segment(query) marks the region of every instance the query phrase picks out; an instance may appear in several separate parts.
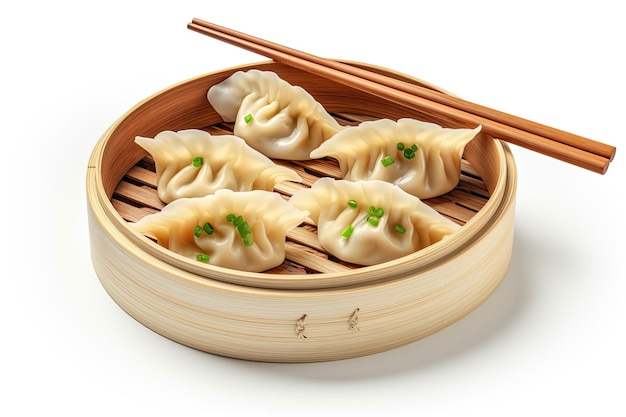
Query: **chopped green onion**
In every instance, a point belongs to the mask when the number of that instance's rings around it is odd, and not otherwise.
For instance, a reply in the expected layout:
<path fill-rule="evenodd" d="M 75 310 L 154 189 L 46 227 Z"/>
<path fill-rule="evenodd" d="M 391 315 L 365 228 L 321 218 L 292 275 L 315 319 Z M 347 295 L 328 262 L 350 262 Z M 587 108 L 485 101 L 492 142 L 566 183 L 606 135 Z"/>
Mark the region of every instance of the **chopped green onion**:
<path fill-rule="evenodd" d="M 415 153 L 418 149 L 418 145 L 414 144 L 411 146 L 411 148 Z"/>
<path fill-rule="evenodd" d="M 384 214 L 384 210 L 381 208 L 377 208 L 374 213 L 374 217 L 375 216 L 379 218 L 383 216 Z"/>
<path fill-rule="evenodd" d="M 414 158 L 415 157 L 415 153 L 413 149 L 412 148 L 408 148 L 404 150 L 404 157 L 409 160 Z"/>
<path fill-rule="evenodd" d="M 348 206 L 352 208 L 357 208 L 358 206 L 358 204 L 356 200 L 349 200 L 348 202 Z"/>
<path fill-rule="evenodd" d="M 240 226 L 244 221 L 242 215 L 238 216 L 233 220 L 233 225 L 236 227 Z"/>
<path fill-rule="evenodd" d="M 387 167 L 391 165 L 395 162 L 393 158 L 391 156 L 387 156 L 381 159 L 382 166 Z"/>
<path fill-rule="evenodd" d="M 200 253 L 195 255 L 196 260 L 200 262 L 208 263 L 210 259 L 209 255 Z"/>
<path fill-rule="evenodd" d="M 374 213 L 376 210 L 377 209 L 373 206 L 369 206 L 367 211 L 368 215 L 374 215 Z"/>
<path fill-rule="evenodd" d="M 401 142 L 398 142 L 396 146 L 397 146 L 397 150 L 402 151 L 405 149 L 405 145 Z"/>
<path fill-rule="evenodd" d="M 346 239 L 350 237 L 354 230 L 354 226 L 352 225 L 348 225 L 341 234 L 342 237 L 346 238 Z"/>
<path fill-rule="evenodd" d="M 405 228 L 400 225 L 395 225 L 394 228 L 397 232 L 401 234 L 405 234 L 406 230 Z"/>
<path fill-rule="evenodd" d="M 248 223 L 246 222 L 244 222 L 238 226 L 237 227 L 241 237 L 244 238 L 248 235 L 251 234 L 251 229 Z"/>
<path fill-rule="evenodd" d="M 203 158 L 201 157 L 195 157 L 192 162 L 192 165 L 195 167 L 199 167 L 203 165 Z"/>
<path fill-rule="evenodd" d="M 252 233 L 250 233 L 243 237 L 243 241 L 245 246 L 252 246 L 254 243 L 254 241 Z"/>
<path fill-rule="evenodd" d="M 231 223 L 233 223 L 233 225 L 239 232 L 240 236 L 243 240 L 245 246 L 250 246 L 254 244 L 254 240 L 252 234 L 251 228 L 248 222 L 244 221 L 243 216 L 239 215 L 239 217 L 232 213 L 231 213 L 226 216 L 226 220 Z"/>
<path fill-rule="evenodd" d="M 204 224 L 202 228 L 206 233 L 210 235 L 211 234 L 214 232 L 214 227 L 208 222 Z"/>
<path fill-rule="evenodd" d="M 244 120 L 246 124 L 250 124 L 254 119 L 252 115 L 252 114 L 248 113 L 250 114 L 248 114 L 244 116 Z"/>
<path fill-rule="evenodd" d="M 200 226 L 196 226 L 194 229 L 193 233 L 195 237 L 200 237 L 203 231 L 203 228 Z"/>
<path fill-rule="evenodd" d="M 369 216 L 367 219 L 367 222 L 373 226 L 375 227 L 378 226 L 379 222 L 379 218 L 373 216 Z"/>

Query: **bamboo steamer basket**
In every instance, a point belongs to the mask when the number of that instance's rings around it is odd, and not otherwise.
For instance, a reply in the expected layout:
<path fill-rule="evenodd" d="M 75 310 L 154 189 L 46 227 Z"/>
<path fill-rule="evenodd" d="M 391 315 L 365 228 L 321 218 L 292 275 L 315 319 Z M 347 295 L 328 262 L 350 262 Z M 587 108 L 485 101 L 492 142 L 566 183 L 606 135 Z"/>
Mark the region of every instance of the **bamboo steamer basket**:
<path fill-rule="evenodd" d="M 165 206 L 156 196 L 156 176 L 150 156 L 133 141 L 136 136 L 153 137 L 162 130 L 205 129 L 214 134 L 232 133 L 232 126 L 224 123 L 205 98 L 208 89 L 237 71 L 255 68 L 274 72 L 293 85 L 300 85 L 343 124 L 356 124 L 365 120 L 409 117 L 448 125 L 448 121 L 407 109 L 384 100 L 270 60 L 209 73 L 171 86 L 139 103 L 115 122 L 97 142 L 87 166 L 88 217 L 92 262 L 100 282 L 115 302 L 133 318 L 162 336 L 192 348 L 227 357 L 266 362 L 315 362 L 352 358 L 389 350 L 421 339 L 461 319 L 487 299 L 504 277 L 510 262 L 513 242 L 516 171 L 513 156 L 505 143 L 481 133 L 464 148 L 461 183 L 448 194 L 424 202 L 463 226 L 458 233 L 413 254 L 382 264 L 367 267 L 345 264 L 326 254 L 318 245 L 313 227 L 304 224 L 288 233 L 285 264 L 268 272 L 252 273 L 200 264 L 169 251 L 129 228 L 128 224 Z M 276 161 L 296 169 L 304 179 L 304 184 L 281 183 L 274 190 L 287 196 L 323 176 L 339 176 L 338 165 L 332 160 L 296 162 Z M 430 88 L 436 88 L 412 77 L 367 64 L 350 63 Z"/>

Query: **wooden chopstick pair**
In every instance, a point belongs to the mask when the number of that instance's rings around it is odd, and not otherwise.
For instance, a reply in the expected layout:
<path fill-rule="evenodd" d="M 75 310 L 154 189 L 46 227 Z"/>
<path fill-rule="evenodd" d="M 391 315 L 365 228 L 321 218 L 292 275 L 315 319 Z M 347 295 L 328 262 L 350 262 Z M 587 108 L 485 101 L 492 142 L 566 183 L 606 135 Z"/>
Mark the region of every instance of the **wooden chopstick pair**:
<path fill-rule="evenodd" d="M 436 116 L 444 116 L 446 120 L 451 120 L 458 127 L 473 128 L 482 124 L 482 131 L 491 136 L 589 170 L 601 174 L 605 173 L 616 152 L 615 147 L 479 105 L 433 90 L 362 69 L 351 65 L 313 55 L 195 18 L 188 25 L 189 29 L 264 56 L 285 64 L 340 83 L 424 113 Z"/>

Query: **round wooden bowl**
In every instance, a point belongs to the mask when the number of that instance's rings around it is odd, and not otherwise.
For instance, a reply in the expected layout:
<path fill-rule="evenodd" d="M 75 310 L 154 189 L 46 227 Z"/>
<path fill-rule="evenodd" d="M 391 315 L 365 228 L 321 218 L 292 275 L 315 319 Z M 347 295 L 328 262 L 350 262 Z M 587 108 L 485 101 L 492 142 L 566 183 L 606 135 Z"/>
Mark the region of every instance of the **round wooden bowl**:
<path fill-rule="evenodd" d="M 513 243 L 516 167 L 508 145 L 481 133 L 464 148 L 461 183 L 450 193 L 424 202 L 463 226 L 458 233 L 413 254 L 378 265 L 363 267 L 338 261 L 318 247 L 315 228 L 304 224 L 287 234 L 287 260 L 281 266 L 262 273 L 244 272 L 198 263 L 171 252 L 128 227 L 129 223 L 160 210 L 165 205 L 157 198 L 154 163 L 144 149 L 133 143 L 136 136 L 153 137 L 163 130 L 204 129 L 214 134 L 232 133 L 232 125 L 224 123 L 205 98 L 209 88 L 239 70 L 258 69 L 276 72 L 281 78 L 310 92 L 341 124 L 356 124 L 365 120 L 408 117 L 448 125 L 448 120 L 434 118 L 270 60 L 203 75 L 170 87 L 137 104 L 112 125 L 95 145 L 87 170 L 87 191 L 92 262 L 103 287 L 123 310 L 150 329 L 183 345 L 215 354 L 248 360 L 278 362 L 311 362 L 343 359 L 377 353 L 415 341 L 458 321 L 483 302 L 498 285 L 508 269 Z M 286 196 L 324 176 L 339 176 L 338 164 L 331 159 L 299 162 L 277 161 L 299 171 L 304 183 L 281 183 L 274 190 Z M 414 78 L 371 65 L 350 63 L 431 88 L 436 88 Z"/>

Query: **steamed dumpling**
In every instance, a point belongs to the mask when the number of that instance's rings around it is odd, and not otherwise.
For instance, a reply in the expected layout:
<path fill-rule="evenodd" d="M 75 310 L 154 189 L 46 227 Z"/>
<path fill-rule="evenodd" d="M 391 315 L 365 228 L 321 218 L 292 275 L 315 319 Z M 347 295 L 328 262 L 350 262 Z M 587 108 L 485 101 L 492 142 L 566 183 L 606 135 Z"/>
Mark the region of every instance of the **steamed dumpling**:
<path fill-rule="evenodd" d="M 289 201 L 296 207 L 310 212 L 309 218 L 316 224 L 320 245 L 329 253 L 346 262 L 363 265 L 373 265 L 392 260 L 415 252 L 439 241 L 459 230 L 461 226 L 444 217 L 416 197 L 407 193 L 393 184 L 379 180 L 357 181 L 336 180 L 329 178 L 322 178 L 314 183 L 311 188 L 296 192 Z"/>
<path fill-rule="evenodd" d="M 202 197 L 179 199 L 167 205 L 160 212 L 146 216 L 137 222 L 128 224 L 133 230 L 156 239 L 158 244 L 179 254 L 197 261 L 232 269 L 255 272 L 261 272 L 280 265 L 285 260 L 285 240 L 287 232 L 300 224 L 307 217 L 308 212 L 298 209 L 286 201 L 277 193 L 259 190 L 236 192 L 229 190 L 219 190 L 214 194 Z"/>
<path fill-rule="evenodd" d="M 211 87 L 207 95 L 209 102 L 220 116 L 227 122 L 234 122 L 234 134 L 244 139 L 249 145 L 272 159 L 310 160 L 310 152 L 341 129 L 341 125 L 303 88 L 291 85 L 273 72 L 254 70 L 238 71 L 222 82 Z"/>
<path fill-rule="evenodd" d="M 136 137 L 135 142 L 151 154 L 155 162 L 157 181 L 157 190 L 159 198 L 166 203 L 185 197 L 199 197 L 214 193 L 220 189 L 230 189 L 234 191 L 264 190 L 271 191 L 276 184 L 285 181 L 301 182 L 301 178 L 294 170 L 277 165 L 264 155 L 247 145 L 243 139 L 230 135 L 212 135 L 202 130 L 190 129 L 177 132 L 165 131 L 158 134 L 154 138 Z"/>
<path fill-rule="evenodd" d="M 363 122 L 357 126 L 345 128 L 310 153 L 311 158 L 332 157 L 338 161 L 343 179 L 352 181 L 373 179 L 386 181 L 397 185 L 404 190 L 422 200 L 442 195 L 454 189 L 460 180 L 462 154 L 466 145 L 480 132 L 481 125 L 474 129 L 462 129 L 443 128 L 437 124 L 404 118 L 396 122 L 388 119 Z"/>

